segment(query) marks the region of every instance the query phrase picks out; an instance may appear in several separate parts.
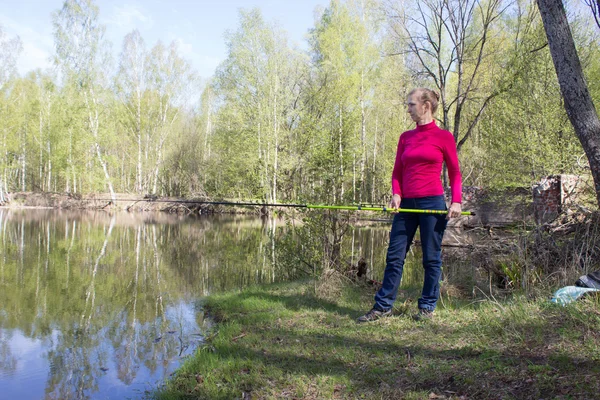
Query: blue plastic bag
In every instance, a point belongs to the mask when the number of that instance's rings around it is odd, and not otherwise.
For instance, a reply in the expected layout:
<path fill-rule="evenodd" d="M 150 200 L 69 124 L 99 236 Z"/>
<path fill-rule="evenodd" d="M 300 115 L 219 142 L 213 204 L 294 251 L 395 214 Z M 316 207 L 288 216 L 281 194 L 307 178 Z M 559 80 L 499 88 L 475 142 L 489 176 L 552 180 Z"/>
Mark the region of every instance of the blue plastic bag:
<path fill-rule="evenodd" d="M 575 286 L 567 286 L 557 290 L 552 297 L 551 301 L 557 304 L 564 305 L 568 304 L 580 298 L 584 295 L 590 292 L 596 292 L 600 291 L 600 289 L 588 288 L 581 287 Z"/>

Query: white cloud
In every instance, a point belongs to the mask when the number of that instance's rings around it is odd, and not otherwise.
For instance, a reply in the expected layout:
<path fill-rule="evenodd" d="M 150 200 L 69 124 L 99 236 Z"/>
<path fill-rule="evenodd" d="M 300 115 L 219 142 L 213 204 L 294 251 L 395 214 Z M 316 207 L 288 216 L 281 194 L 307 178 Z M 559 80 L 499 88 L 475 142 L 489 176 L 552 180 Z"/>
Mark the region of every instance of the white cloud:
<path fill-rule="evenodd" d="M 0 22 L 9 38 L 19 36 L 23 46 L 23 51 L 17 61 L 17 68 L 20 75 L 24 75 L 28 72 L 38 68 L 44 69 L 51 67 L 50 58 L 54 50 L 54 42 L 50 22 L 41 26 L 32 27 L 28 25 L 17 22 L 3 15 L 0 15 Z"/>
<path fill-rule="evenodd" d="M 213 76 L 217 67 L 223 60 L 222 58 L 211 56 L 201 56 L 198 60 L 198 68 L 202 77 L 207 78 Z M 205 71 L 204 73 L 201 71 Z"/>
<path fill-rule="evenodd" d="M 22 75 L 37 68 L 45 69 L 51 67 L 52 63 L 50 59 L 51 53 L 40 47 L 35 43 L 27 41 L 28 42 L 23 41 L 23 51 L 17 63 L 17 67 L 20 74 Z"/>
<path fill-rule="evenodd" d="M 129 4 L 125 4 L 122 6 L 115 6 L 111 16 L 106 21 L 107 24 L 111 24 L 126 30 L 130 30 L 134 28 L 139 21 L 149 27 L 153 25 L 153 21 L 152 17 L 144 13 L 144 11 L 138 7 Z"/>
<path fill-rule="evenodd" d="M 194 69 L 196 70 L 201 77 L 205 79 L 213 76 L 217 66 L 223 61 L 220 57 L 204 55 L 197 51 L 193 43 L 187 41 L 180 37 L 176 37 L 173 33 L 169 34 L 170 39 L 169 44 L 173 41 L 177 43 L 178 51 L 181 57 L 189 61 Z"/>
<path fill-rule="evenodd" d="M 187 54 L 191 54 L 194 52 L 193 48 L 193 44 L 190 43 L 185 41 L 181 38 L 176 38 L 172 41 L 175 41 L 179 50 L 180 54 L 185 58 L 187 58 L 186 56 Z"/>

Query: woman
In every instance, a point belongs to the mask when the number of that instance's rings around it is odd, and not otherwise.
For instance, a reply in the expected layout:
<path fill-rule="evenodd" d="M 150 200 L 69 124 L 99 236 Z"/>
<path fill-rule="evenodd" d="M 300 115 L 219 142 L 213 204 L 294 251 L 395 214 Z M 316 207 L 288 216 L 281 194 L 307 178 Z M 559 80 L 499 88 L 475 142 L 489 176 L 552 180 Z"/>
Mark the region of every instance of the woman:
<path fill-rule="evenodd" d="M 418 301 L 418 312 L 413 318 L 417 320 L 431 318 L 439 296 L 439 283 L 442 274 L 441 243 L 448 219 L 461 216 L 462 180 L 454 137 L 450 132 L 440 129 L 433 119 L 438 106 L 439 96 L 436 92 L 422 87 L 411 91 L 408 97 L 407 110 L 416 125 L 416 129 L 405 132 L 400 136 L 392 178 L 392 187 L 393 195 L 390 206 L 396 208 L 446 210 L 443 187 L 440 179 L 443 161 L 447 165 L 451 188 L 452 201 L 446 215 L 438 214 L 396 213 L 391 230 L 385 270 L 382 286 L 375 296 L 375 304 L 371 310 L 356 320 L 360 322 L 369 322 L 392 314 L 392 308 L 401 282 L 405 258 L 418 227 L 420 227 L 420 237 L 423 255 L 424 283 L 421 296 Z"/>

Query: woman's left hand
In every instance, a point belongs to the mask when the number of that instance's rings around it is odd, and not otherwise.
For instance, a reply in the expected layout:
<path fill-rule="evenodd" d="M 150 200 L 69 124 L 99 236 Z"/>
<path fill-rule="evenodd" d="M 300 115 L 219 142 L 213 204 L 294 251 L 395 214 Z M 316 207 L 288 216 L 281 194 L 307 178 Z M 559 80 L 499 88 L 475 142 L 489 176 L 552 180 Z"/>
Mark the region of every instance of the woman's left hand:
<path fill-rule="evenodd" d="M 455 218 L 460 216 L 462 211 L 462 208 L 461 203 L 452 203 L 448 211 L 446 219 Z"/>

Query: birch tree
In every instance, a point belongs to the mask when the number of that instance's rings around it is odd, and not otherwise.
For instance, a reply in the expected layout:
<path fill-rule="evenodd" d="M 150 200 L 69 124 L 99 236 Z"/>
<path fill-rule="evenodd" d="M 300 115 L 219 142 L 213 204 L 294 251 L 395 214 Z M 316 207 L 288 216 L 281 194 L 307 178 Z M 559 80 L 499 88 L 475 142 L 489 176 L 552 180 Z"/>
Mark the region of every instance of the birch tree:
<path fill-rule="evenodd" d="M 57 191 L 56 182 L 58 175 L 62 173 L 60 169 L 62 156 L 60 149 L 64 143 L 58 135 L 56 135 L 54 111 L 56 107 L 57 88 L 54 82 L 55 77 L 40 70 L 36 70 L 33 75 L 33 78 L 37 87 L 38 123 L 36 140 L 38 147 L 38 166 L 39 186 L 46 191 Z M 55 163 L 58 163 L 59 170 L 54 170 Z"/>
<path fill-rule="evenodd" d="M 9 170 L 8 166 L 10 157 L 8 149 L 8 139 L 11 134 L 11 113 L 9 112 L 10 104 L 5 101 L 6 88 L 10 79 L 16 75 L 16 63 L 20 54 L 23 49 L 22 43 L 19 37 L 9 38 L 0 24 L 0 120 L 4 122 L 0 125 L 0 205 L 7 201 L 6 196 L 9 190 Z"/>
<path fill-rule="evenodd" d="M 350 4 L 350 11 L 357 17 L 360 22 L 355 28 L 358 38 L 357 49 L 358 55 L 357 59 L 360 78 L 359 90 L 360 120 L 360 152 L 353 158 L 359 158 L 358 184 L 353 178 L 353 201 L 363 202 L 368 193 L 366 171 L 370 153 L 367 149 L 369 140 L 376 142 L 377 138 L 374 133 L 375 125 L 374 121 L 368 121 L 373 110 L 374 88 L 382 61 L 379 45 L 377 38 L 380 33 L 380 16 L 378 10 L 378 2 L 361 0 Z M 377 153 L 372 153 L 374 159 Z"/>
<path fill-rule="evenodd" d="M 13 108 L 11 122 L 11 131 L 8 136 L 8 154 L 12 154 L 12 160 L 9 159 L 15 179 L 15 187 L 21 191 L 25 191 L 29 188 L 41 190 L 41 188 L 35 188 L 36 184 L 33 180 L 29 180 L 28 177 L 35 177 L 35 173 L 30 173 L 30 168 L 32 165 L 29 154 L 34 147 L 34 136 L 37 132 L 36 125 L 38 111 L 35 102 L 37 95 L 36 86 L 32 79 L 24 78 L 14 79 L 11 89 L 9 100 Z"/>
<path fill-rule="evenodd" d="M 148 92 L 150 104 L 150 119 L 148 125 L 148 135 L 154 146 L 153 151 L 155 155 L 150 177 L 152 184 L 152 193 L 157 193 L 160 169 L 164 161 L 165 144 L 173 130 L 174 125 L 180 115 L 180 110 L 177 106 L 182 106 L 187 99 L 187 89 L 196 78 L 188 62 L 179 55 L 177 43 L 173 41 L 167 48 L 159 41 L 152 49 L 147 63 L 148 71 Z"/>
<path fill-rule="evenodd" d="M 210 162 L 212 157 L 213 136 L 215 132 L 217 108 L 216 106 L 217 98 L 212 80 L 208 80 L 201 91 L 199 107 L 193 119 L 193 128 L 191 129 L 195 134 L 192 140 L 192 150 L 195 154 L 191 158 L 193 170 L 189 171 L 190 182 L 189 184 L 191 191 L 197 195 L 206 195 L 205 190 L 209 179 L 213 175 L 209 169 Z"/>
<path fill-rule="evenodd" d="M 99 21 L 99 10 L 92 0 L 66 0 L 61 10 L 53 14 L 53 21 L 56 52 L 55 63 L 61 70 L 66 84 L 74 85 L 83 98 L 83 106 L 86 111 L 85 125 L 87 134 L 91 135 L 93 149 L 101 166 L 112 201 L 116 199 L 108 163 L 104 154 L 101 140 L 102 116 L 107 110 L 102 97 L 106 89 L 108 78 L 105 69 L 108 64 L 108 55 L 104 38 L 105 28 Z"/>
<path fill-rule="evenodd" d="M 143 105 L 143 98 L 144 93 L 147 89 L 147 79 L 148 75 L 147 71 L 148 55 L 143 38 L 136 29 L 125 37 L 121 54 L 120 59 L 119 71 L 117 77 L 117 92 L 125 111 L 124 122 L 125 128 L 133 138 L 137 146 L 136 152 L 137 156 L 136 163 L 136 170 L 134 187 L 136 192 L 140 194 L 147 190 L 147 186 L 144 181 L 144 165 L 143 160 L 144 138 L 143 117 L 142 113 L 148 110 Z"/>
<path fill-rule="evenodd" d="M 208 83 L 202 92 L 201 99 L 201 108 L 199 121 L 200 125 L 199 129 L 202 133 L 202 140 L 201 157 L 203 162 L 205 162 L 211 157 L 211 138 L 214 128 L 214 113 L 215 94 L 213 88 L 212 82 L 208 82 Z"/>
<path fill-rule="evenodd" d="M 348 169 L 354 165 L 355 147 L 361 148 L 359 134 L 361 130 L 361 38 L 361 34 L 366 34 L 364 26 L 356 16 L 352 15 L 348 7 L 340 1 L 334 0 L 324 12 L 311 33 L 311 54 L 317 70 L 312 85 L 315 94 L 311 96 L 312 107 L 317 107 L 312 116 L 317 118 L 316 127 L 320 134 L 314 138 L 321 143 L 318 148 L 323 150 L 323 154 L 317 156 L 320 164 L 324 161 L 328 164 L 325 171 L 320 171 L 316 179 L 325 180 L 324 184 L 327 188 L 333 202 L 343 201 L 346 192 Z"/>
<path fill-rule="evenodd" d="M 399 135 L 413 124 L 404 106 L 406 95 L 410 89 L 412 80 L 403 60 L 399 57 L 384 57 L 379 66 L 377 76 L 370 89 L 373 93 L 373 108 L 370 115 L 372 135 L 369 151 L 370 181 L 370 201 L 374 203 L 388 204 L 391 193 L 391 177 Z M 387 37 L 381 45 L 383 53 L 394 44 Z"/>
<path fill-rule="evenodd" d="M 241 116 L 243 125 L 239 129 L 247 132 L 249 140 L 242 143 L 246 150 L 251 149 L 254 154 L 251 162 L 258 171 L 258 184 L 261 189 L 259 196 L 273 202 L 277 202 L 280 170 L 280 155 L 284 140 L 293 125 L 294 100 L 297 96 L 297 79 L 295 66 L 298 56 L 288 48 L 286 34 L 280 29 L 265 22 L 257 9 L 250 11 L 241 11 L 240 16 L 240 26 L 238 30 L 227 34 L 228 57 L 218 68 L 215 84 L 224 101 L 235 108 L 234 112 Z"/>

